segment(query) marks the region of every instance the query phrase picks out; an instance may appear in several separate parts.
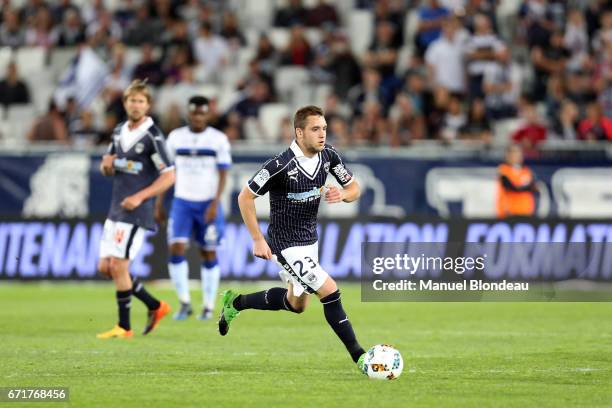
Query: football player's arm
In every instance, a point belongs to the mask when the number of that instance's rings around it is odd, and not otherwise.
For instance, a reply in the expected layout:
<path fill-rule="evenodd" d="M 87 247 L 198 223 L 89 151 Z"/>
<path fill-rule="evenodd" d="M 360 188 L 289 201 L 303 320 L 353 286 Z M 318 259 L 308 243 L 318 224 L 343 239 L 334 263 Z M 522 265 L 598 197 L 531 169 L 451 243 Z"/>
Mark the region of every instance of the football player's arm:
<path fill-rule="evenodd" d="M 272 253 L 259 226 L 256 214 L 255 202 L 254 201 L 257 197 L 246 185 L 240 193 L 238 197 L 238 202 L 242 218 L 253 240 L 253 255 L 268 260 L 272 259 Z"/>
<path fill-rule="evenodd" d="M 132 210 L 138 207 L 146 200 L 159 195 L 171 187 L 175 181 L 175 171 L 173 166 L 164 171 L 159 176 L 152 184 L 132 195 L 127 197 L 122 201 L 121 206 L 129 210 Z"/>
<path fill-rule="evenodd" d="M 360 187 L 357 181 L 353 178 L 351 182 L 347 185 L 345 185 L 341 190 L 334 186 L 329 186 L 325 195 L 325 201 L 331 204 L 337 203 L 342 201 L 348 203 L 357 200 L 360 196 L 361 192 Z"/>
<path fill-rule="evenodd" d="M 111 142 L 107 151 L 103 156 L 100 166 L 100 172 L 105 176 L 110 176 L 114 175 L 114 160 L 116 156 L 114 148 L 114 143 Z"/>
<path fill-rule="evenodd" d="M 219 168 L 218 171 L 219 176 L 219 180 L 216 193 L 214 198 L 211 202 L 206 211 L 205 216 L 205 220 L 207 223 L 211 222 L 216 218 L 217 214 L 218 205 L 220 201 L 222 195 L 225 188 L 228 170 Z"/>

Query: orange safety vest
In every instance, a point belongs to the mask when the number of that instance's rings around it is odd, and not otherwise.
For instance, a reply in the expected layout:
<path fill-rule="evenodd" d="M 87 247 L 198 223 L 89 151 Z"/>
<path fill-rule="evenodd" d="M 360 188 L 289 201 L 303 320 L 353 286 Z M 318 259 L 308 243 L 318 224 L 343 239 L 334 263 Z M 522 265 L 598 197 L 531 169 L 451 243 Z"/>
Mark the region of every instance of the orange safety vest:
<path fill-rule="evenodd" d="M 501 181 L 502 176 L 507 177 L 512 184 L 518 187 L 530 184 L 533 180 L 533 175 L 531 171 L 528 167 L 524 166 L 517 168 L 507 164 L 502 164 L 498 166 L 499 179 L 498 182 L 497 213 L 499 218 L 503 218 L 509 216 L 530 216 L 534 215 L 535 209 L 535 203 L 534 192 L 530 191 L 517 191 L 507 190 L 503 185 Z"/>

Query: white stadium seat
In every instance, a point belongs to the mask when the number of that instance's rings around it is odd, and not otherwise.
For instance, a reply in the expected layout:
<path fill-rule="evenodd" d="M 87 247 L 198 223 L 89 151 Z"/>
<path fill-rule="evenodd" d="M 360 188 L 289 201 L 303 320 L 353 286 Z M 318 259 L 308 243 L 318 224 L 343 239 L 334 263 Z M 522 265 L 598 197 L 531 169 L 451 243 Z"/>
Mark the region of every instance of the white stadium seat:
<path fill-rule="evenodd" d="M 296 88 L 304 85 L 309 80 L 309 74 L 306 68 L 299 66 L 283 66 L 278 69 L 274 78 L 275 82 L 275 87 L 282 100 L 287 102 L 291 100 L 293 93 Z"/>
<path fill-rule="evenodd" d="M 290 115 L 289 109 L 286 104 L 278 103 L 269 103 L 262 106 L 259 111 L 259 121 L 263 132 L 262 137 L 271 142 L 278 141 L 280 137 L 281 124 L 282 120 Z"/>
<path fill-rule="evenodd" d="M 25 78 L 31 75 L 36 75 L 46 69 L 45 67 L 46 51 L 44 47 L 25 47 L 18 50 L 16 57 L 17 66 L 21 76 Z"/>
<path fill-rule="evenodd" d="M 367 50 L 373 38 L 374 26 L 373 16 L 371 12 L 366 10 L 354 10 L 350 13 L 349 22 L 349 37 L 352 51 L 356 56 L 361 57 Z"/>

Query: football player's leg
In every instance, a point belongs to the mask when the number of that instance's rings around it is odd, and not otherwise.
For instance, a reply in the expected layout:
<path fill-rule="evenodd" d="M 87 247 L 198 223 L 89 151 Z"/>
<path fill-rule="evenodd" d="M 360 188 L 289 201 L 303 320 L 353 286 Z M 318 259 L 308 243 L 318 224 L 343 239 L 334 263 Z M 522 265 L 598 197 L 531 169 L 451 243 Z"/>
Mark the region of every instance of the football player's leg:
<path fill-rule="evenodd" d="M 168 225 L 168 238 L 170 254 L 168 268 L 170 277 L 174 285 L 178 297 L 181 304 L 181 308 L 174 318 L 178 320 L 182 320 L 188 317 L 191 313 L 189 286 L 189 267 L 185 257 L 186 250 L 192 231 L 193 225 L 193 221 L 190 210 L 185 202 L 175 199 L 172 205 L 171 213 Z"/>
<path fill-rule="evenodd" d="M 123 259 L 115 257 L 111 257 L 109 261 L 111 275 L 114 281 L 116 288 L 116 297 L 118 309 L 118 326 L 127 331 L 131 331 L 130 313 L 132 290 L 132 283 L 128 271 L 129 259 Z"/>
<path fill-rule="evenodd" d="M 217 253 L 217 249 L 222 239 L 224 231 L 224 224 L 222 207 L 219 205 L 216 221 L 206 224 L 203 217 L 199 217 L 199 221 L 195 226 L 195 233 L 196 241 L 201 245 L 201 256 L 202 260 L 201 269 L 201 280 L 203 309 L 199 319 L 202 320 L 207 320 L 211 318 L 215 305 L 220 277 L 220 268 L 218 264 Z M 205 213 L 206 207 L 204 206 L 201 211 Z"/>
<path fill-rule="evenodd" d="M 323 284 L 317 289 L 317 293 L 323 306 L 324 314 L 328 323 L 345 346 L 354 362 L 358 363 L 359 359 L 365 352 L 357 340 L 354 331 L 346 313 L 343 308 L 341 301 L 340 293 L 334 280 L 328 275 Z"/>

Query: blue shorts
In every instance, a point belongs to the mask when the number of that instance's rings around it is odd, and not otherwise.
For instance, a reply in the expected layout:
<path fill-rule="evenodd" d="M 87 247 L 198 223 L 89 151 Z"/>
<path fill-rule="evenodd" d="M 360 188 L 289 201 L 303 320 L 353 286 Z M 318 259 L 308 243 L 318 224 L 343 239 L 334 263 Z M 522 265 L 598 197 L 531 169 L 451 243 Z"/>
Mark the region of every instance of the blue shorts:
<path fill-rule="evenodd" d="M 168 224 L 168 239 L 169 243 L 180 242 L 188 243 L 192 237 L 204 250 L 215 250 L 219 245 L 223 237 L 224 229 L 224 214 L 221 204 L 218 205 L 217 216 L 214 223 L 206 224 L 204 218 L 206 210 L 211 201 L 189 201 L 174 197 L 173 201 Z"/>

